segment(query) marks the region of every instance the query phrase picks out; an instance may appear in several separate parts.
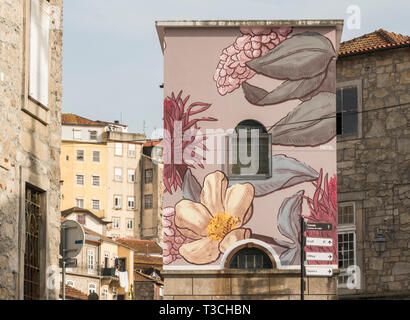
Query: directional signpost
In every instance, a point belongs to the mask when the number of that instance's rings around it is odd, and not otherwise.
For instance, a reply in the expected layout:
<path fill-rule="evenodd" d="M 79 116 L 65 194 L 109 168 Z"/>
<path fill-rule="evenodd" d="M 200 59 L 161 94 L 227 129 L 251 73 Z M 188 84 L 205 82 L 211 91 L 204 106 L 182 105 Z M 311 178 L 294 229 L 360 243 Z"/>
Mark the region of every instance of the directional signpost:
<path fill-rule="evenodd" d="M 333 246 L 333 240 L 330 238 L 320 238 L 306 237 L 306 245 L 311 246 L 320 246 L 329 247 Z"/>
<path fill-rule="evenodd" d="M 83 229 L 80 224 L 75 221 L 71 220 L 67 220 L 62 223 L 61 227 L 60 240 L 60 254 L 63 258 L 59 261 L 62 268 L 62 284 L 63 282 L 62 291 L 62 299 L 65 300 L 65 271 L 66 267 L 77 267 L 77 260 L 73 257 L 76 257 L 81 251 L 84 243 L 85 237 Z"/>
<path fill-rule="evenodd" d="M 334 226 L 330 223 L 305 223 L 303 217 L 301 217 L 301 300 L 305 299 L 304 298 L 304 294 L 305 286 L 304 276 L 332 276 L 333 272 L 332 267 L 324 265 L 305 265 L 306 261 L 326 261 L 330 262 L 333 261 L 333 253 L 329 252 L 305 252 L 305 246 L 333 247 L 333 238 L 327 238 L 305 237 L 304 232 L 307 231 L 332 231 Z"/>

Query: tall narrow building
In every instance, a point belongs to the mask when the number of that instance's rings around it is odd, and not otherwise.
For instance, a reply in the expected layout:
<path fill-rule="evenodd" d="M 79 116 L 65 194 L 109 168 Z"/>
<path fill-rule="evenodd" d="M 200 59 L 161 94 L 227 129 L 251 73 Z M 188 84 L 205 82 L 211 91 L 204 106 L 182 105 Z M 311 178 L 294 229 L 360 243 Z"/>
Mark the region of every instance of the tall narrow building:
<path fill-rule="evenodd" d="M 59 284 L 51 281 L 58 270 L 60 227 L 60 210 L 59 206 L 60 172 L 59 162 L 61 139 L 62 71 L 62 18 L 63 0 L 12 0 L 14 1 L 0 1 L 0 124 L 2 129 L 0 133 L 0 299 L 58 299 Z"/>

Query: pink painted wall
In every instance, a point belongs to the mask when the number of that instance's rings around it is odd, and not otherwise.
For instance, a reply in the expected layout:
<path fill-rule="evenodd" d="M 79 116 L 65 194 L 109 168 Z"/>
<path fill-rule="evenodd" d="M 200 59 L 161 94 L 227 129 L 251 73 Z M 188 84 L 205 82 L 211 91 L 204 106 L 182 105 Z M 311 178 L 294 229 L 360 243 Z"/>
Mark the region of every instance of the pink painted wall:
<path fill-rule="evenodd" d="M 168 102 L 182 90 L 182 101 L 189 95 L 184 111 L 194 102 L 202 102 L 197 108 L 207 109 L 192 116 L 188 120 L 207 118 L 196 123 L 203 134 L 206 129 L 234 129 L 242 120 L 253 119 L 264 125 L 267 130 L 296 110 L 314 102 L 314 108 L 324 109 L 327 105 L 327 112 L 300 112 L 293 122 L 310 123 L 309 120 L 318 119 L 311 129 L 299 129 L 295 134 L 307 135 L 322 130 L 313 146 L 311 142 L 293 146 L 280 143 L 273 137 L 272 156 L 281 155 L 292 162 L 284 162 L 288 180 L 300 176 L 308 176 L 295 185 L 282 181 L 283 186 L 271 193 L 255 196 L 254 180 L 247 181 L 251 186 L 247 195 L 252 198 L 253 213 L 247 224 L 236 223 L 232 230 L 239 229 L 244 230 L 243 240 L 260 239 L 260 234 L 274 240 L 266 245 L 278 255 L 279 267 L 296 267 L 300 264 L 299 241 L 296 237 L 298 225 L 297 216 L 304 215 L 308 221 L 334 222 L 333 232 L 319 234 L 310 232 L 309 236 L 322 236 L 335 239 L 332 248 L 309 248 L 313 251 L 333 252 L 333 260 L 325 263 L 337 267 L 336 198 L 335 180 L 336 170 L 336 137 L 330 127 L 335 127 L 335 74 L 330 71 L 335 65 L 336 29 L 331 27 L 293 28 L 289 32 L 275 48 L 268 48 L 262 58 L 282 46 L 283 63 L 289 63 L 291 81 L 301 81 L 295 78 L 296 69 L 305 70 L 324 68 L 322 82 L 315 86 L 309 76 L 300 76 L 309 88 L 296 93 L 297 98 L 260 106 L 250 102 L 246 99 L 242 84 L 230 93 L 225 93 L 217 83 L 214 78 L 223 50 L 245 39 L 247 31 L 239 28 L 185 28 L 165 29 L 164 71 L 165 77 L 164 98 Z M 224 255 L 228 248 L 209 254 L 209 250 L 216 250 L 214 243 L 223 241 L 209 239 L 209 226 L 216 213 L 208 208 L 209 218 L 196 217 L 197 213 L 186 199 L 179 211 L 174 208 L 185 196 L 182 190 L 190 181 L 184 181 L 184 176 L 180 175 L 181 182 L 168 189 L 164 196 L 164 268 L 205 268 L 219 266 Z M 274 74 L 282 69 L 279 61 L 277 67 L 260 71 L 245 82 L 271 93 L 287 80 L 276 78 Z M 197 163 L 190 170 L 203 192 L 203 181 L 208 175 L 209 183 L 216 183 L 217 179 L 211 176 L 216 170 L 226 174 L 226 179 L 231 182 L 223 164 L 208 164 L 204 161 L 203 169 Z M 303 189 L 305 198 L 296 198 L 302 203 L 291 211 L 282 212 L 282 220 L 278 216 L 281 207 Z M 164 180 L 173 183 L 172 172 L 178 173 L 174 165 L 165 165 Z M 311 49 L 318 43 L 325 43 L 322 56 L 314 57 L 318 53 Z M 207 229 L 201 233 L 193 227 L 197 234 L 192 237 L 186 230 L 196 222 L 198 229 Z M 246 211 L 249 203 L 241 203 L 240 195 L 231 197 Z M 169 113 L 173 107 L 169 105 L 165 110 L 164 118 L 170 120 L 176 118 Z M 263 42 L 255 29 L 254 39 Z M 297 35 L 304 41 L 289 41 Z M 324 175 L 332 186 L 326 189 Z M 318 199 L 314 197 L 316 189 L 321 193 Z M 287 33 L 273 27 L 270 31 Z M 286 230 L 296 232 L 292 238 Z M 231 241 L 227 241 L 231 248 L 236 245 Z M 204 204 L 197 200 L 196 208 Z M 171 152 L 171 143 L 165 152 Z M 183 174 L 187 168 L 178 168 Z M 308 207 L 311 198 L 313 208 Z M 315 38 L 310 46 L 310 37 Z M 317 188 L 319 179 L 322 185 Z M 292 133 L 287 133 L 291 140 Z M 276 177 L 273 171 L 272 180 Z M 294 171 L 299 168 L 301 172 Z"/>

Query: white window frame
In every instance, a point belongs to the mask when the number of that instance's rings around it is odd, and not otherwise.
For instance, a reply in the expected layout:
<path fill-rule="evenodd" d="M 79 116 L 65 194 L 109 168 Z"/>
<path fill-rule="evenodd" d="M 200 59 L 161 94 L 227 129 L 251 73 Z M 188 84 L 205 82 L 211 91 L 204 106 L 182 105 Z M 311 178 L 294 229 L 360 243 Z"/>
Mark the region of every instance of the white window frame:
<path fill-rule="evenodd" d="M 84 162 L 85 160 L 86 153 L 84 149 L 76 149 L 76 161 L 80 162 Z M 80 160 L 78 159 L 78 155 L 79 151 L 82 151 L 82 160 Z"/>
<path fill-rule="evenodd" d="M 113 217 L 112 220 L 112 228 L 115 229 L 120 229 L 120 218 L 118 217 Z M 118 223 L 115 223 L 116 222 Z"/>
<path fill-rule="evenodd" d="M 50 6 L 49 2 L 42 0 L 31 0 L 30 11 L 30 32 L 29 36 L 30 42 L 30 48 L 29 57 L 30 61 L 29 72 L 29 96 L 35 101 L 39 103 L 43 106 L 48 107 L 49 101 L 49 76 L 50 38 L 50 23 L 51 19 Z"/>
<path fill-rule="evenodd" d="M 81 197 L 76 197 L 75 202 L 75 206 L 79 208 L 84 208 L 85 204 L 85 199 Z M 78 205 L 78 201 L 82 201 L 82 206 L 80 206 Z"/>
<path fill-rule="evenodd" d="M 117 167 L 115 168 L 114 169 L 114 181 L 121 182 L 122 182 L 122 176 L 123 178 L 122 170 L 123 172 L 122 168 Z M 120 170 L 121 174 L 122 175 L 118 175 L 117 173 L 117 170 Z"/>
<path fill-rule="evenodd" d="M 133 230 L 134 228 L 134 220 L 132 219 L 127 219 L 127 221 L 126 226 L 127 230 Z M 130 224 L 131 222 L 131 226 L 130 228 Z"/>
<path fill-rule="evenodd" d="M 94 274 L 95 266 L 95 251 L 91 249 L 88 249 L 87 252 L 87 266 L 88 274 Z"/>
<path fill-rule="evenodd" d="M 92 153 L 92 162 L 96 163 L 100 163 L 101 161 L 101 152 L 98 150 L 93 150 Z M 94 155 L 96 153 L 98 153 L 98 161 L 96 161 Z"/>
<path fill-rule="evenodd" d="M 84 187 L 85 185 L 85 175 L 81 173 L 77 173 L 75 178 L 75 182 L 76 186 L 79 186 Z M 79 184 L 78 181 L 78 176 L 82 176 L 83 178 L 83 184 Z"/>
<path fill-rule="evenodd" d="M 130 210 L 135 210 L 135 197 L 133 196 L 128 196 L 127 199 L 127 209 Z M 132 202 L 132 206 L 130 206 L 130 202 Z"/>
<path fill-rule="evenodd" d="M 82 140 L 82 130 L 80 129 L 73 129 L 73 140 Z"/>
<path fill-rule="evenodd" d="M 136 181 L 136 170 L 134 169 L 127 169 L 127 178 L 129 183 L 135 183 Z M 132 179 L 129 178 L 131 177 Z M 130 173 L 131 171 L 131 175 Z"/>
<path fill-rule="evenodd" d="M 102 294 L 102 300 L 108 300 L 108 289 L 107 287 L 103 287 Z"/>
<path fill-rule="evenodd" d="M 128 147 L 128 157 L 130 157 L 135 158 L 136 156 L 136 144 L 129 144 Z"/>
<path fill-rule="evenodd" d="M 101 176 L 99 175 L 93 174 L 91 177 L 91 186 L 94 187 L 101 187 Z M 94 182 L 94 178 L 98 178 L 98 184 L 94 184 L 95 180 Z"/>
<path fill-rule="evenodd" d="M 100 199 L 92 199 L 91 202 L 91 206 L 92 210 L 96 211 L 100 211 L 101 209 L 101 203 Z M 96 202 L 96 204 L 98 200 L 98 208 L 98 209 L 94 207 L 94 202 Z"/>
<path fill-rule="evenodd" d="M 356 259 L 357 252 L 356 231 L 356 207 L 355 202 L 339 202 L 338 205 L 338 211 L 341 207 L 352 206 L 353 208 L 353 223 L 345 224 L 338 224 L 338 236 L 342 234 L 354 233 L 353 234 L 353 265 L 357 265 L 357 257 Z M 348 268 L 340 268 L 340 275 L 338 276 L 342 277 L 346 273 L 347 269 Z M 339 283 L 339 281 L 337 285 L 339 289 L 340 288 L 347 288 L 347 284 L 345 283 Z M 339 261 L 339 256 L 338 259 Z"/>
<path fill-rule="evenodd" d="M 114 209 L 118 209 L 116 210 L 122 209 L 122 195 L 114 195 Z M 116 199 L 119 199 L 119 205 L 116 205 Z"/>
<path fill-rule="evenodd" d="M 122 156 L 123 154 L 123 147 L 122 143 L 120 143 L 116 142 L 114 148 L 114 155 L 117 156 Z"/>
<path fill-rule="evenodd" d="M 96 130 L 89 130 L 89 137 L 90 141 L 97 141 L 98 139 L 98 131 Z M 93 136 L 95 132 L 95 138 L 94 140 Z"/>
<path fill-rule="evenodd" d="M 112 298 L 113 300 L 117 300 L 118 294 L 118 292 L 116 288 L 112 288 Z"/>

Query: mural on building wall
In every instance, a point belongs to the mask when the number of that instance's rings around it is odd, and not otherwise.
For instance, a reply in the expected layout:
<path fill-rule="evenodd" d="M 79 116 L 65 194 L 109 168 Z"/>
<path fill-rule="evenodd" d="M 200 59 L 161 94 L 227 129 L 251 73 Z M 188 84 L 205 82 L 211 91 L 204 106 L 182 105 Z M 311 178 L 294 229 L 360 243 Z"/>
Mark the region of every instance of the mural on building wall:
<path fill-rule="evenodd" d="M 333 223 L 333 231 L 310 231 L 308 236 L 332 238 L 334 245 L 330 247 L 307 247 L 310 252 L 333 252 L 333 265 L 337 265 L 337 216 L 335 163 L 332 172 L 324 172 L 322 165 L 313 169 L 303 157 L 298 159 L 284 152 L 270 155 L 271 171 L 270 178 L 255 180 L 231 180 L 223 170 L 209 170 L 204 163 L 204 154 L 195 150 L 206 150 L 206 137 L 200 133 L 199 122 L 220 121 L 221 117 L 190 118 L 204 112 L 208 115 L 219 115 L 216 104 L 198 102 L 186 107 L 189 96 L 182 98 L 182 90 L 176 98 L 174 93 L 164 99 L 164 185 L 169 195 L 178 190 L 182 198 L 166 201 L 163 215 L 164 247 L 164 265 L 178 265 L 184 260 L 184 265 L 208 265 L 217 264 L 223 254 L 241 240 L 254 239 L 262 241 L 277 250 L 281 266 L 296 266 L 300 264 L 300 216 L 304 217 L 309 222 Z M 233 44 L 223 49 L 213 78 L 218 95 L 226 99 L 238 89 L 242 88 L 244 104 L 248 104 L 251 112 L 257 114 L 259 110 L 271 108 L 273 124 L 265 129 L 272 137 L 272 145 L 290 147 L 294 150 L 326 146 L 336 137 L 335 124 L 335 64 L 336 54 L 332 42 L 325 36 L 317 32 L 305 31 L 297 33 L 290 28 L 240 28 L 241 35 L 235 38 Z M 300 190 L 290 196 L 282 198 L 278 211 L 269 213 L 275 215 L 277 223 L 275 232 L 259 234 L 250 227 L 251 222 L 263 223 L 268 210 L 262 212 L 254 211 L 254 200 L 261 199 L 266 202 L 266 209 L 274 195 L 283 190 L 299 186 Z M 248 82 L 256 75 L 282 82 L 270 91 Z M 275 108 L 290 100 L 301 102 L 282 117 L 275 117 Z M 194 173 L 194 169 L 204 170 L 206 174 L 201 184 Z M 183 136 L 194 132 L 179 143 L 175 131 Z M 182 159 L 175 159 L 175 150 L 181 151 Z M 309 261 L 310 264 L 330 264 L 325 261 Z M 181 129 L 175 130 L 175 120 L 180 121 Z"/>

